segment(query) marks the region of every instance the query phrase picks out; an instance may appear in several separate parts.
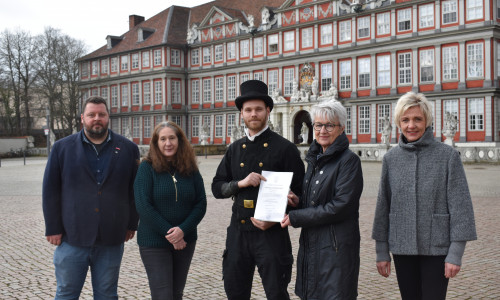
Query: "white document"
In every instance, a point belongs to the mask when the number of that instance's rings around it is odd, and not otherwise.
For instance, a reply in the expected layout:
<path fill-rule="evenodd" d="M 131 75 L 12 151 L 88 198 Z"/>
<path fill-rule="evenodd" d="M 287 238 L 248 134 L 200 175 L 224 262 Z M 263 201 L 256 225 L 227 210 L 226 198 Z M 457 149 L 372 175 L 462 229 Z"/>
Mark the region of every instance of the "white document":
<path fill-rule="evenodd" d="M 254 218 L 262 221 L 281 222 L 285 214 L 288 200 L 287 197 L 290 187 L 293 175 L 293 172 L 282 172 L 262 171 L 262 176 L 268 180 L 266 181 L 261 180 L 254 217 Z"/>

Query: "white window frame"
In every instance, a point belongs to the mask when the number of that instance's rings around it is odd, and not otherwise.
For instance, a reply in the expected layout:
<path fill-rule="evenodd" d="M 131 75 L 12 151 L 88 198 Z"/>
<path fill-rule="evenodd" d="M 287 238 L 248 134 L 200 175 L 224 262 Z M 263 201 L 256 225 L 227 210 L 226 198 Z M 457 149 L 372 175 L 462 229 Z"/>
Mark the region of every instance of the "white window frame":
<path fill-rule="evenodd" d="M 390 55 L 379 55 L 381 56 L 377 56 L 377 86 L 382 87 L 389 87 L 391 84 L 391 59 Z"/>
<path fill-rule="evenodd" d="M 211 63 L 211 51 L 210 47 L 204 47 L 203 50 L 203 63 L 206 64 Z"/>
<path fill-rule="evenodd" d="M 161 66 L 162 64 L 162 49 L 154 49 L 154 53 L 153 51 L 154 57 L 154 66 Z"/>
<path fill-rule="evenodd" d="M 282 93 L 286 96 L 288 96 L 292 95 L 293 91 L 293 83 L 295 79 L 295 75 L 294 73 L 295 69 L 293 68 L 286 68 L 284 69 L 283 70 L 283 86 L 284 92 Z"/>
<path fill-rule="evenodd" d="M 231 76 L 227 76 L 227 99 L 231 101 L 236 99 L 236 76 L 234 75 L 229 75 Z"/>
<path fill-rule="evenodd" d="M 331 63 L 325 63 L 321 64 L 321 91 L 328 91 L 333 81 L 332 70 L 333 64 Z"/>
<path fill-rule="evenodd" d="M 365 58 L 360 58 L 357 60 L 358 64 L 358 85 L 360 89 L 363 89 L 370 88 L 371 84 L 371 61 L 370 57 L 363 57 Z"/>
<path fill-rule="evenodd" d="M 352 125 L 351 112 L 351 106 L 347 106 L 349 107 L 345 107 L 346 111 L 346 121 L 345 130 L 345 134 L 348 135 L 352 134 L 351 129 Z"/>
<path fill-rule="evenodd" d="M 139 82 L 136 82 L 131 84 L 132 86 L 132 105 L 140 105 L 140 95 Z"/>
<path fill-rule="evenodd" d="M 484 75 L 484 68 L 483 43 L 471 43 L 467 45 L 467 72 L 468 78 L 482 78 Z"/>
<path fill-rule="evenodd" d="M 192 103 L 199 103 L 200 101 L 200 80 L 198 79 L 191 81 L 191 94 L 192 92 L 191 99 Z"/>
<path fill-rule="evenodd" d="M 483 18 L 483 0 L 466 0 L 466 21 L 481 19 Z"/>
<path fill-rule="evenodd" d="M 407 85 L 412 83 L 412 69 L 411 52 L 405 52 L 403 53 L 399 53 L 398 56 L 398 84 L 403 85 Z"/>
<path fill-rule="evenodd" d="M 200 116 L 196 115 L 197 116 L 192 116 L 191 120 L 192 120 L 191 136 L 194 137 L 199 137 L 200 120 Z"/>
<path fill-rule="evenodd" d="M 443 56 L 443 81 L 454 81 L 458 80 L 458 46 L 448 46 L 442 48 Z"/>
<path fill-rule="evenodd" d="M 387 12 L 383 13 L 377 14 L 376 19 L 377 17 L 377 35 L 385 35 L 390 34 L 390 12 Z"/>
<path fill-rule="evenodd" d="M 151 103 L 151 82 L 149 81 L 145 82 L 143 82 L 143 104 L 146 105 L 150 105 Z"/>
<path fill-rule="evenodd" d="M 458 6 L 457 1 L 459 0 L 449 0 L 447 1 L 442 1 L 442 21 L 443 25 L 457 23 L 458 17 L 457 18 L 458 12 Z"/>
<path fill-rule="evenodd" d="M 140 117 L 133 117 L 132 122 L 132 127 L 133 125 L 132 132 L 132 137 L 135 138 L 140 138 Z"/>
<path fill-rule="evenodd" d="M 150 66 L 150 53 L 149 51 L 146 51 L 142 52 L 142 67 L 145 68 L 149 68 Z"/>
<path fill-rule="evenodd" d="M 212 82 L 211 78 L 205 78 L 207 79 L 203 79 L 203 102 L 206 103 L 211 103 L 212 99 L 211 97 L 212 91 L 211 87 L 212 83 Z"/>
<path fill-rule="evenodd" d="M 131 61 L 132 61 L 131 64 L 131 68 L 134 69 L 138 69 L 139 67 L 139 53 L 134 53 L 130 56 L 132 56 Z"/>
<path fill-rule="evenodd" d="M 331 23 L 327 23 L 329 24 L 324 24 L 320 25 L 320 30 L 321 36 L 320 41 L 321 45 L 325 45 L 332 44 L 333 42 L 333 38 L 332 33 L 333 31 L 333 27 Z"/>
<path fill-rule="evenodd" d="M 118 107 L 118 85 L 113 85 L 115 86 L 111 86 L 111 107 Z"/>
<path fill-rule="evenodd" d="M 223 136 L 223 115 L 215 115 L 215 133 L 214 137 L 218 138 L 222 138 Z"/>
<path fill-rule="evenodd" d="M 359 122 L 358 126 L 359 130 L 359 134 L 370 134 L 370 107 L 371 106 L 368 105 L 364 106 L 359 106 Z"/>
<path fill-rule="evenodd" d="M 455 99 L 453 100 L 443 100 L 443 118 L 446 118 L 446 113 L 448 112 L 456 118 L 457 122 L 457 128 L 459 128 L 458 124 L 460 123 L 459 116 L 458 105 L 459 107 L 459 101 Z"/>
<path fill-rule="evenodd" d="M 253 47 L 254 55 L 257 56 L 263 55 L 263 37 L 258 37 L 253 40 L 254 49 Z"/>
<path fill-rule="evenodd" d="M 223 94 L 224 96 L 224 78 L 222 77 L 215 77 L 215 101 L 223 101 L 224 99 Z"/>
<path fill-rule="evenodd" d="M 107 103 L 109 99 L 108 98 L 108 87 L 103 87 L 100 89 L 101 93 L 101 97 L 105 99 Z"/>
<path fill-rule="evenodd" d="M 369 38 L 370 36 L 370 16 L 364 16 L 366 17 L 361 17 L 357 19 L 358 33 L 358 38 L 360 39 Z"/>
<path fill-rule="evenodd" d="M 240 76 L 240 84 L 245 82 L 249 80 L 250 80 L 250 74 L 248 73 L 242 73 Z"/>
<path fill-rule="evenodd" d="M 484 98 L 472 98 L 468 99 L 468 115 L 469 113 L 468 120 L 469 120 L 468 125 L 469 131 L 484 131 Z"/>
<path fill-rule="evenodd" d="M 129 119 L 128 117 L 124 117 L 122 118 L 121 119 L 121 135 L 125 135 L 126 133 L 126 131 L 129 127 Z"/>
<path fill-rule="evenodd" d="M 340 61 L 339 63 L 340 77 L 340 90 L 350 90 L 351 88 L 351 67 L 352 61 L 350 60 L 346 60 L 344 61 Z"/>
<path fill-rule="evenodd" d="M 110 72 L 112 73 L 116 73 L 118 70 L 118 57 L 112 57 L 111 60 Z"/>
<path fill-rule="evenodd" d="M 121 64 L 120 71 L 128 71 L 128 55 L 122 55 L 120 60 Z"/>
<path fill-rule="evenodd" d="M 191 65 L 199 65 L 199 48 L 195 49 L 192 49 L 191 52 Z"/>
<path fill-rule="evenodd" d="M 252 75 L 254 75 L 254 80 L 264 81 L 263 80 L 263 72 L 256 72 Z"/>
<path fill-rule="evenodd" d="M 284 51 L 291 51 L 295 49 L 295 31 L 294 30 L 290 31 L 284 32 L 283 36 L 284 42 Z"/>
<path fill-rule="evenodd" d="M 178 115 L 173 115 L 172 117 L 171 115 L 171 120 L 180 127 L 182 127 L 182 116 Z"/>
<path fill-rule="evenodd" d="M 250 46 L 249 45 L 249 41 L 248 39 L 246 40 L 242 40 L 239 42 L 240 50 L 240 56 L 241 58 L 245 58 L 249 57 Z"/>
<path fill-rule="evenodd" d="M 143 119 L 143 137 L 146 138 L 151 138 L 151 128 L 152 130 L 151 123 L 151 116 L 144 116 Z"/>
<path fill-rule="evenodd" d="M 226 126 L 227 130 L 226 136 L 228 136 L 232 135 L 233 128 L 235 127 L 236 122 L 236 118 L 235 114 L 228 114 L 227 117 L 227 122 Z"/>
<path fill-rule="evenodd" d="M 236 46 L 235 42 L 230 42 L 228 43 L 227 44 L 227 59 L 230 60 L 236 59 Z"/>
<path fill-rule="evenodd" d="M 349 19 L 350 20 L 340 21 L 339 24 L 339 41 L 342 42 L 352 41 L 351 32 L 351 20 Z"/>
<path fill-rule="evenodd" d="M 122 107 L 124 106 L 128 106 L 129 104 L 129 86 L 128 84 L 124 84 L 122 85 L 121 86 L 121 103 Z"/>
<path fill-rule="evenodd" d="M 390 119 L 390 104 L 381 104 L 377 105 L 377 110 L 378 118 L 377 131 L 378 133 L 382 133 L 384 128 L 384 119 L 386 116 L 389 117 L 389 121 Z"/>
<path fill-rule="evenodd" d="M 428 3 L 430 4 L 426 4 L 419 6 L 418 13 L 419 11 L 419 27 L 422 28 L 429 28 L 434 27 L 434 8 L 435 4 L 433 3 Z"/>
<path fill-rule="evenodd" d="M 172 103 L 178 104 L 181 103 L 181 81 L 179 80 L 171 80 L 171 99 Z"/>
<path fill-rule="evenodd" d="M 268 73 L 268 92 L 271 96 L 274 91 L 279 89 L 278 82 L 278 70 L 269 70 Z"/>
<path fill-rule="evenodd" d="M 268 36 L 268 52 L 269 54 L 278 53 L 279 49 L 279 39 L 278 34 L 273 34 Z"/>
<path fill-rule="evenodd" d="M 95 60 L 96 61 L 92 61 L 91 75 L 99 75 L 99 61 Z"/>
<path fill-rule="evenodd" d="M 313 28 L 311 27 L 307 27 L 309 28 L 305 28 L 301 29 L 301 33 L 302 37 L 301 40 L 301 44 L 302 48 L 309 48 L 313 47 L 314 43 L 313 38 Z"/>
<path fill-rule="evenodd" d="M 411 31 L 412 29 L 412 24 L 411 20 L 412 16 L 412 8 L 410 7 L 411 8 L 402 9 L 397 11 L 398 18 L 397 19 L 397 24 L 398 32 L 402 32 Z"/>
<path fill-rule="evenodd" d="M 214 48 L 214 60 L 215 62 L 219 62 L 223 61 L 224 56 L 223 55 L 223 45 L 221 44 L 219 45 L 215 45 Z"/>
<path fill-rule="evenodd" d="M 176 65 L 176 66 L 180 65 L 180 50 L 176 49 L 171 49 L 170 53 L 171 55 L 171 65 Z"/>
<path fill-rule="evenodd" d="M 162 80 L 157 80 L 155 81 L 154 82 L 154 100 L 155 104 L 163 104 L 163 84 Z"/>
<path fill-rule="evenodd" d="M 420 50 L 420 82 L 423 83 L 428 83 L 433 82 L 435 81 L 434 68 L 434 49 L 426 49 L 424 50 Z"/>

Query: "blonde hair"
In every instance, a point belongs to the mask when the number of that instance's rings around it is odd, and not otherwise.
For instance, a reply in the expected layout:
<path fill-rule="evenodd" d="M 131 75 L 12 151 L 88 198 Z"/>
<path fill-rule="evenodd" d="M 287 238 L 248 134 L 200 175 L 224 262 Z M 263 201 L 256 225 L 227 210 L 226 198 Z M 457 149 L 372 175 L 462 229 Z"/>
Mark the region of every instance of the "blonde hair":
<path fill-rule="evenodd" d="M 410 108 L 415 106 L 419 106 L 422 112 L 425 117 L 426 123 L 426 128 L 432 125 L 433 121 L 433 117 L 432 108 L 430 103 L 427 99 L 424 94 L 420 93 L 408 92 L 400 97 L 396 104 L 394 116 L 394 124 L 400 128 L 400 124 L 401 116 Z"/>

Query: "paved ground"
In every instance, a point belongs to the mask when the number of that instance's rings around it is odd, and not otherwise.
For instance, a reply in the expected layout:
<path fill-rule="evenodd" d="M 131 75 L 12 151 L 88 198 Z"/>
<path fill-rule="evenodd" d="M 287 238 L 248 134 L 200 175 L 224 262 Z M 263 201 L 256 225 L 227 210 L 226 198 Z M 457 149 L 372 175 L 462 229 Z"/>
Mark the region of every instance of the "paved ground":
<path fill-rule="evenodd" d="M 18 159 L 2 160 L 0 170 L 0 219 L 3 223 L 0 227 L 0 299 L 53 299 L 55 288 L 55 279 L 52 261 L 54 247 L 45 241 L 43 217 L 41 210 L 41 183 L 46 160 L 39 158 L 30 158 L 24 166 L 23 161 Z M 465 165 L 473 200 L 479 240 L 468 244 L 463 262 L 462 270 L 456 278 L 451 280 L 448 295 L 448 299 L 500 299 L 500 183 L 500 165 Z M 184 299 L 226 299 L 221 278 L 221 258 L 226 234 L 225 230 L 229 221 L 231 200 L 215 200 L 210 191 L 211 180 L 221 157 L 199 158 L 208 196 L 208 212 L 199 227 L 199 239 L 186 286 Z M 374 243 L 370 238 L 380 167 L 380 163 L 363 163 L 365 186 L 361 200 L 360 217 L 362 239 L 361 248 L 361 270 L 359 280 L 359 299 L 400 299 L 394 272 L 387 280 L 377 274 L 374 261 Z M 119 289 L 120 299 L 149 299 L 149 290 L 146 276 L 135 240 L 127 242 L 120 276 Z M 253 299 L 266 299 L 257 274 L 254 282 Z M 294 252 L 298 251 L 298 238 L 301 230 L 290 229 Z M 87 280 L 81 299 L 91 299 L 91 286 Z M 288 292 L 293 295 L 295 275 L 295 265 L 293 276 Z"/>

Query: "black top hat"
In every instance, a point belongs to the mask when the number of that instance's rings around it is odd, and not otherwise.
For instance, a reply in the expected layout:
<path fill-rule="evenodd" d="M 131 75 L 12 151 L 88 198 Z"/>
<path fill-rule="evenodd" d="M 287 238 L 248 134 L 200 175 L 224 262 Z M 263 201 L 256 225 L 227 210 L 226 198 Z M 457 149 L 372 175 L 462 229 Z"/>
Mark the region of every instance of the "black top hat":
<path fill-rule="evenodd" d="M 248 100 L 254 100 L 256 99 L 263 100 L 268 107 L 272 110 L 274 103 L 272 98 L 268 94 L 268 89 L 267 85 L 263 82 L 259 80 L 249 80 L 244 82 L 240 85 L 240 89 L 241 95 L 235 99 L 235 103 L 238 109 L 241 111 L 244 102 Z"/>

